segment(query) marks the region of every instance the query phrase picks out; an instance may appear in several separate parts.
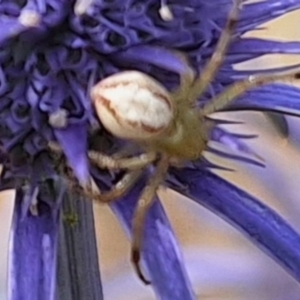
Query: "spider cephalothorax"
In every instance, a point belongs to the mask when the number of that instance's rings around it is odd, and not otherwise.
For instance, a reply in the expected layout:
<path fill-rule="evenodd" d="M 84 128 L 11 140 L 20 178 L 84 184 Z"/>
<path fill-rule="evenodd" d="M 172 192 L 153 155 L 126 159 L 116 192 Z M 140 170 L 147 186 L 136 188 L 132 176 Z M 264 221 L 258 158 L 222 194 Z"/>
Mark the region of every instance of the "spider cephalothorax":
<path fill-rule="evenodd" d="M 300 79 L 299 72 L 282 73 L 268 76 L 252 76 L 245 80 L 236 82 L 227 88 L 201 108 L 197 109 L 195 103 L 203 94 L 213 79 L 220 66 L 231 39 L 242 0 L 233 0 L 233 6 L 212 58 L 198 77 L 193 77 L 191 70 L 187 65 L 187 72 L 181 75 L 180 87 L 172 93 L 154 79 L 138 71 L 127 71 L 113 75 L 97 83 L 91 90 L 91 98 L 94 104 L 96 113 L 104 127 L 114 136 L 129 140 L 138 145 L 145 151 L 142 155 L 118 158 L 90 150 L 88 154 L 92 163 L 102 169 L 115 170 L 127 170 L 124 177 L 109 191 L 102 193 L 89 186 L 84 187 L 84 192 L 86 196 L 98 201 L 106 203 L 118 199 L 128 191 L 137 180 L 144 169 L 154 162 L 155 171 L 148 184 L 140 196 L 133 219 L 133 227 L 132 258 L 133 264 L 140 278 L 146 283 L 148 282 L 143 275 L 139 264 L 142 245 L 143 228 L 146 212 L 151 206 L 158 187 L 162 182 L 170 165 L 200 158 L 207 145 L 209 133 L 206 124 L 206 117 L 212 113 L 221 110 L 238 97 L 250 89 L 282 79 Z"/>

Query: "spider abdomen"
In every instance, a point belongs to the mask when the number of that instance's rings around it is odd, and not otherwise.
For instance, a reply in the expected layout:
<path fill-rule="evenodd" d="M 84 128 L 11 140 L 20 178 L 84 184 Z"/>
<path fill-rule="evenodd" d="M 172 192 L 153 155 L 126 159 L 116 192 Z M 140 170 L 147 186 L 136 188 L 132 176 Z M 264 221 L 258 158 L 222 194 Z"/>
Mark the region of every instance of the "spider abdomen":
<path fill-rule="evenodd" d="M 159 136 L 170 127 L 173 120 L 174 110 L 171 98 L 169 93 L 162 85 L 152 78 L 140 72 L 134 71 L 126 71 L 111 76 L 101 81 L 91 89 L 91 97 L 94 103 L 98 117 L 106 129 L 114 135 L 118 137 L 137 141 L 149 139 Z"/>

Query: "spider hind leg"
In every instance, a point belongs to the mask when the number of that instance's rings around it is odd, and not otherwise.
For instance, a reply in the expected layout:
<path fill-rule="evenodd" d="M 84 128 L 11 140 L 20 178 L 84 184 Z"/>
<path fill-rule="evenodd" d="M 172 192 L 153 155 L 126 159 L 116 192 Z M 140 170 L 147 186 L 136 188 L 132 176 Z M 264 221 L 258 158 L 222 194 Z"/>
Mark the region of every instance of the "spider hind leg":
<path fill-rule="evenodd" d="M 138 201 L 134 214 L 132 228 L 132 237 L 131 260 L 135 270 L 139 278 L 146 284 L 150 284 L 150 281 L 147 280 L 142 271 L 140 263 L 141 253 L 143 241 L 143 233 L 146 216 L 148 211 L 154 203 L 156 191 L 163 180 L 167 172 L 169 165 L 169 157 L 162 157 L 158 162 L 157 167 L 155 172 L 150 179 L 148 183 L 144 189 Z"/>

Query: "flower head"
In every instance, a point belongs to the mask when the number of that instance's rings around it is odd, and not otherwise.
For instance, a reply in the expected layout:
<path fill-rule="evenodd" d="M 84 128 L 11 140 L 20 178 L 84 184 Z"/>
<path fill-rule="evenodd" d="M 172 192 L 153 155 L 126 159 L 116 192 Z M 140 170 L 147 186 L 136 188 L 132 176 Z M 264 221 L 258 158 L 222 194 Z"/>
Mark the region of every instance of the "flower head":
<path fill-rule="evenodd" d="M 29 1 L 1 1 L 0 6 L 1 23 L 0 44 L 0 136 L 3 171 L 1 177 L 2 189 L 9 187 L 21 188 L 30 187 L 25 208 L 30 207 L 35 197 L 49 205 L 53 205 L 42 193 L 41 185 L 50 180 L 54 180 L 61 175 L 60 166 L 48 149 L 49 140 L 58 142 L 80 183 L 86 183 L 91 174 L 102 190 L 109 189 L 116 178 L 111 176 L 109 172 L 89 167 L 87 152 L 89 148 L 100 150 L 108 154 L 124 149 L 128 144 L 106 132 L 95 117 L 90 98 L 91 87 L 100 80 L 115 73 L 133 68 L 155 77 L 171 91 L 179 85 L 179 74 L 184 71 L 185 66 L 172 51 L 183 52 L 196 72 L 200 73 L 212 55 L 233 1 L 183 1 L 171 0 L 166 3 L 156 0 L 141 1 L 119 0 L 109 1 L 85 0 L 77 1 L 57 0 Z M 166 185 L 188 196 L 230 221 L 288 270 L 296 279 L 300 281 L 300 254 L 294 249 L 299 249 L 300 237 L 273 211 L 246 193 L 213 174 L 209 168 L 215 166 L 203 158 L 179 168 L 170 169 Z M 254 39 L 242 39 L 242 35 L 269 20 L 300 7 L 299 1 L 270 0 L 251 4 L 245 2 L 228 54 L 216 77 L 197 104 L 201 106 L 237 79 L 250 75 L 252 71 L 235 71 L 232 65 L 269 53 L 292 53 L 299 49 L 299 43 L 283 43 Z M 162 299 L 194 299 L 194 295 L 184 270 L 175 239 L 162 207 L 157 201 L 150 210 L 146 222 L 144 244 L 144 261 L 156 293 Z M 293 107 L 297 116 L 300 106 L 298 89 L 277 84 L 273 84 L 247 93 L 229 106 L 227 110 L 277 110 L 286 112 Z M 142 175 L 134 188 L 111 206 L 124 225 L 125 229 L 130 233 L 133 211 L 138 197 L 151 171 L 150 167 Z M 242 153 L 257 155 L 243 143 L 240 136 L 215 127 L 211 132 L 211 139 L 234 147 Z M 233 158 L 248 160 L 239 155 Z M 272 226 L 280 228 L 279 233 Z M 224 156 L 230 155 L 218 152 Z M 23 215 L 29 212 L 25 209 Z"/>

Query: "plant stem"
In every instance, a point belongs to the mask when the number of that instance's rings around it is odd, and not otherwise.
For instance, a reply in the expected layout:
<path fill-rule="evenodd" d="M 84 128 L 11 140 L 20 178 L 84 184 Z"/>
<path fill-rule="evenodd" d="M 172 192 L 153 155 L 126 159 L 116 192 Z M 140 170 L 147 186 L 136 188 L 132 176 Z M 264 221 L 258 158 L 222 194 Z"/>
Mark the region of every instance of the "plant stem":
<path fill-rule="evenodd" d="M 57 300 L 99 300 L 103 299 L 100 274 L 98 262 L 98 256 L 94 223 L 94 219 L 92 203 L 81 197 L 77 194 L 73 192 L 66 194 L 63 200 L 63 213 L 60 222 L 61 222 L 59 238 L 58 265 L 58 270 L 57 281 L 58 285 Z"/>

